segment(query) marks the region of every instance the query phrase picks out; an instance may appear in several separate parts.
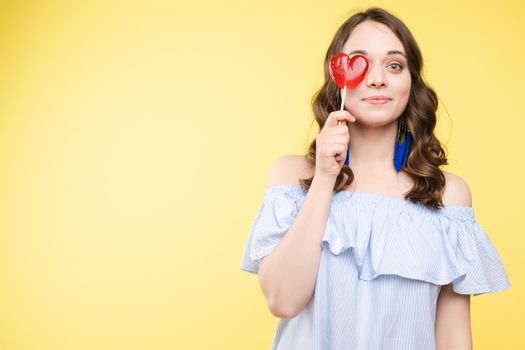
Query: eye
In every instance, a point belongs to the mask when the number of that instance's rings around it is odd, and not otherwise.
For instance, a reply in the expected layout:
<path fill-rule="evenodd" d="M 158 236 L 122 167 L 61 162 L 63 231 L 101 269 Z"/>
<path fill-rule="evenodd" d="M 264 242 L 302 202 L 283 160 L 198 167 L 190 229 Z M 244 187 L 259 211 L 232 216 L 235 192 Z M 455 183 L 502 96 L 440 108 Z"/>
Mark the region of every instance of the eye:
<path fill-rule="evenodd" d="M 397 63 L 392 63 L 388 65 L 391 66 L 395 65 L 399 67 L 398 69 L 395 69 L 399 71 L 402 70 L 403 67 L 399 64 Z"/>

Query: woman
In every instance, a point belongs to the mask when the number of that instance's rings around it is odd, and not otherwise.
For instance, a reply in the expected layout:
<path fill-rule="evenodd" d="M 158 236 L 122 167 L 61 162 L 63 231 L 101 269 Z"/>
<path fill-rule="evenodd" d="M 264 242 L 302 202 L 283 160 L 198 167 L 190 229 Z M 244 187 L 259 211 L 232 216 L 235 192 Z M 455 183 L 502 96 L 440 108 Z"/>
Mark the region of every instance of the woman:
<path fill-rule="evenodd" d="M 305 156 L 288 155 L 277 159 L 271 167 L 267 192 L 252 225 L 240 269 L 259 275 L 259 282 L 271 313 L 280 318 L 272 349 L 309 349 L 322 350 L 357 349 L 392 350 L 471 349 L 470 312 L 470 296 L 510 289 L 510 283 L 498 254 L 487 235 L 475 219 L 468 185 L 459 177 L 438 167 L 447 164 L 445 152 L 433 132 L 436 122 L 437 98 L 435 92 L 422 80 L 422 54 L 410 31 L 398 18 L 380 8 L 371 8 L 364 12 L 354 14 L 339 28 L 327 52 L 324 67 L 326 81 L 313 101 L 314 114 L 321 130 Z M 330 57 L 340 52 L 365 55 L 370 64 L 364 80 L 345 95 L 344 110 L 338 111 L 342 96 L 331 78 Z M 409 139 L 413 140 L 403 159 L 394 150 L 399 141 Z M 343 164 L 349 149 L 349 166 Z"/>

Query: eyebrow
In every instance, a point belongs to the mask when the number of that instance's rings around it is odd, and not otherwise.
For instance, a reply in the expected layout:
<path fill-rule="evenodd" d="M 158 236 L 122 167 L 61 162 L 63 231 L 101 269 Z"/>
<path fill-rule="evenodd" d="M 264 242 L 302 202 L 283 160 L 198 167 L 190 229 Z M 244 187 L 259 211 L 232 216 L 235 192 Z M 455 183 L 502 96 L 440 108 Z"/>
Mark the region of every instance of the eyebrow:
<path fill-rule="evenodd" d="M 403 52 L 396 50 L 391 50 L 387 52 L 387 55 L 391 55 L 400 54 L 406 58 L 405 54 Z M 350 55 L 354 53 L 357 53 L 366 55 L 368 54 L 367 51 L 363 50 L 356 50 L 352 51 L 348 54 Z"/>

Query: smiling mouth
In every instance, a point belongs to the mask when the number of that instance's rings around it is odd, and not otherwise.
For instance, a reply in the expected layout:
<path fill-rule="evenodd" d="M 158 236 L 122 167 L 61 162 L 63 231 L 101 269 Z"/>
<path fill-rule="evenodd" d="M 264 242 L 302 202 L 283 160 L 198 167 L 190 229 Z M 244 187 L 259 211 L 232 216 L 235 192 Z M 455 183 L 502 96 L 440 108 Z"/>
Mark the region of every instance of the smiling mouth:
<path fill-rule="evenodd" d="M 369 103 L 372 104 L 385 104 L 391 101 L 391 99 L 383 99 L 385 98 L 380 99 L 376 98 L 377 99 L 365 99 L 364 101 Z"/>

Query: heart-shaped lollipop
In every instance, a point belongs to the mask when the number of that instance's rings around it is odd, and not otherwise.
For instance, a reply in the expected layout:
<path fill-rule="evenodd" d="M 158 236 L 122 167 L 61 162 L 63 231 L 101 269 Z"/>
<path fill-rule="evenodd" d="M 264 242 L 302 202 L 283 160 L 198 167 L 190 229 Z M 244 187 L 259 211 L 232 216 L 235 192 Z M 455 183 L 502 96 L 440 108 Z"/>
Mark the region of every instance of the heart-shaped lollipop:
<path fill-rule="evenodd" d="M 344 53 L 335 54 L 331 59 L 330 66 L 333 78 L 338 87 L 342 89 L 346 87 L 349 88 L 354 88 L 364 79 L 369 65 L 368 61 L 364 55 L 355 55 L 351 57 Z"/>
<path fill-rule="evenodd" d="M 369 63 L 365 56 L 357 54 L 351 57 L 344 53 L 340 53 L 331 57 L 330 64 L 330 69 L 332 77 L 338 87 L 343 90 L 342 92 L 341 105 L 340 110 L 343 110 L 345 97 L 347 88 L 355 88 L 363 80 L 369 67 Z M 350 156 L 348 147 L 345 162 L 348 166 Z M 338 125 L 343 124 L 339 120 Z"/>

